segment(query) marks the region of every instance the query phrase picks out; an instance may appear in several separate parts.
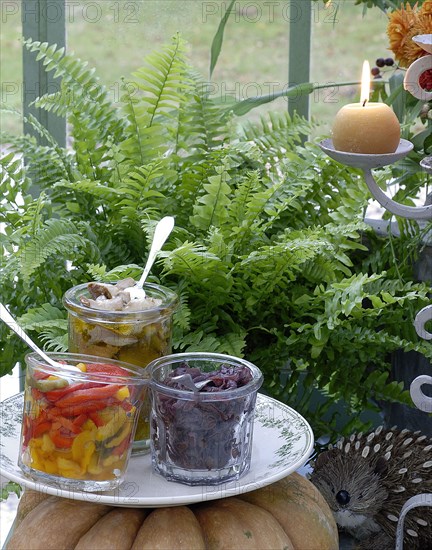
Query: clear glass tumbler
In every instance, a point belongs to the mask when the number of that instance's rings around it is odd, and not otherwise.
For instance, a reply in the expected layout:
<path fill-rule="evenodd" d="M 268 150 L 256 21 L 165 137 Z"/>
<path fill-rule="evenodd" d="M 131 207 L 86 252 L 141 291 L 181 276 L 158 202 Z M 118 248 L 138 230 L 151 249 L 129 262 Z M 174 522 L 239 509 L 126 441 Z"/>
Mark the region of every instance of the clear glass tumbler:
<path fill-rule="evenodd" d="M 23 416 L 18 464 L 26 475 L 36 481 L 62 488 L 83 491 L 99 491 L 112 490 L 120 484 L 124 476 L 130 456 L 145 385 L 148 381 L 139 367 L 122 362 L 78 354 L 49 354 L 54 360 L 78 367 L 80 371 L 60 370 L 47 364 L 41 357 L 34 353 L 26 356 L 26 371 Z"/>
<path fill-rule="evenodd" d="M 178 303 L 177 295 L 169 289 L 160 285 L 147 283 L 143 286 L 147 296 L 156 300 L 158 304 L 147 309 L 135 311 L 107 311 L 88 307 L 80 300 L 91 297 L 86 283 L 70 288 L 63 297 L 63 303 L 68 311 L 69 325 L 69 352 L 89 354 L 127 362 L 145 368 L 152 360 L 171 353 L 172 327 L 173 315 Z M 145 404 L 143 404 L 133 447 L 133 454 L 149 452 L 149 401 L 144 393 Z"/>
<path fill-rule="evenodd" d="M 191 485 L 207 484 L 214 485 L 238 479 L 249 470 L 251 458 L 254 413 L 257 393 L 263 381 L 262 373 L 256 366 L 243 359 L 220 354 L 198 352 L 171 355 L 153 361 L 149 366 L 151 381 L 152 407 L 151 414 L 151 443 L 152 463 L 155 470 L 167 479 Z M 177 376 L 185 375 L 194 385 L 209 379 L 208 384 L 198 390 L 188 389 L 186 381 L 176 381 Z"/>

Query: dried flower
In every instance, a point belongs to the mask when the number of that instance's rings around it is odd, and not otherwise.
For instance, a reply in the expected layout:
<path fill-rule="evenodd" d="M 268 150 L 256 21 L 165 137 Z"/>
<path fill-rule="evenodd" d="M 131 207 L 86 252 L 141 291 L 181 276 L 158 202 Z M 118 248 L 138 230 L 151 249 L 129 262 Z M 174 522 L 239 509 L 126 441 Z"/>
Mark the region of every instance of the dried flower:
<path fill-rule="evenodd" d="M 428 34 L 432 33 L 432 0 L 427 0 L 419 9 L 417 3 L 413 8 L 408 2 L 404 8 L 403 4 L 400 9 L 393 12 L 389 15 L 389 21 L 387 29 L 390 44 L 390 48 L 393 52 L 400 66 L 407 67 L 416 60 L 427 53 L 411 39 L 418 34 Z"/>

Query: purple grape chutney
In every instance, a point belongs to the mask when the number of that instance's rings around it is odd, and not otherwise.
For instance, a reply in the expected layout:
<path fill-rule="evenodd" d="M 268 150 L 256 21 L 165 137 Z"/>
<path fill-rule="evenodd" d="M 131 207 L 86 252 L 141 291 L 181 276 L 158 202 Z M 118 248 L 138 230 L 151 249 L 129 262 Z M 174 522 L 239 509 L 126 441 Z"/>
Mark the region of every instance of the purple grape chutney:
<path fill-rule="evenodd" d="M 245 444 L 242 426 L 249 421 L 254 412 L 256 392 L 228 399 L 224 398 L 223 392 L 246 386 L 253 378 L 251 371 L 245 366 L 240 367 L 223 365 L 216 371 L 206 373 L 197 368 L 192 368 L 185 364 L 172 371 L 163 383 L 170 387 L 184 391 L 184 387 L 169 378 L 183 374 L 190 374 L 194 382 L 211 379 L 209 383 L 200 390 L 195 399 L 186 399 L 178 398 L 159 392 L 154 404 L 156 415 L 159 419 L 159 430 L 155 418 L 153 418 L 153 441 L 156 452 L 162 451 L 158 435 L 162 422 L 165 435 L 166 451 L 171 461 L 179 468 L 198 470 L 212 470 L 226 467 L 231 461 L 241 455 Z M 221 392 L 221 398 L 208 401 L 199 399 L 202 393 Z M 249 439 L 250 433 L 244 434 Z"/>
<path fill-rule="evenodd" d="M 242 387 L 249 383 L 252 379 L 252 372 L 245 366 L 239 367 L 222 365 L 218 370 L 206 373 L 201 371 L 199 368 L 189 367 L 186 365 L 178 367 L 170 373 L 169 377 L 162 381 L 168 386 L 184 390 L 184 386 L 170 379 L 173 377 L 185 374 L 190 374 L 194 384 L 206 380 L 211 380 L 208 384 L 201 388 L 200 392 L 218 392 L 226 390 L 230 390 Z"/>

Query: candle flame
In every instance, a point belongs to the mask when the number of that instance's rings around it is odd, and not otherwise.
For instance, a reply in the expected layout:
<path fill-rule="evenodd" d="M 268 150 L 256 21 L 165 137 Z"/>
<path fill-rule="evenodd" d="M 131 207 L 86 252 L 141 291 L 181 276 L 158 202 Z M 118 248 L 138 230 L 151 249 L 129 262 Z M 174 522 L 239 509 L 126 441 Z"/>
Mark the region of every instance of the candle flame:
<path fill-rule="evenodd" d="M 369 100 L 370 90 L 370 64 L 366 59 L 363 64 L 362 76 L 361 93 L 361 97 L 360 101 L 363 106 L 365 106 Z"/>

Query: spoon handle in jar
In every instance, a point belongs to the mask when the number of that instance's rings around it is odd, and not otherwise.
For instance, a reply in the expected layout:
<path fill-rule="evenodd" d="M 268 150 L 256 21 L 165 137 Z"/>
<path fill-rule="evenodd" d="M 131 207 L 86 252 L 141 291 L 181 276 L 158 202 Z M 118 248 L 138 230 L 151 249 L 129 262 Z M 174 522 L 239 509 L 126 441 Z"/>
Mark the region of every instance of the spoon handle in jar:
<path fill-rule="evenodd" d="M 142 288 L 146 279 L 155 260 L 157 255 L 165 242 L 172 231 L 174 226 L 174 218 L 170 216 L 166 216 L 160 220 L 156 226 L 154 234 L 153 240 L 147 261 L 145 268 L 141 277 L 137 285 L 140 288 Z"/>
<path fill-rule="evenodd" d="M 70 370 L 74 370 L 79 371 L 80 369 L 70 365 L 63 365 L 58 363 L 52 359 L 33 342 L 30 338 L 19 325 L 17 322 L 8 311 L 4 305 L 0 302 L 0 317 L 2 321 L 6 324 L 34 351 L 43 359 L 49 364 L 57 368 L 64 368 Z"/>

